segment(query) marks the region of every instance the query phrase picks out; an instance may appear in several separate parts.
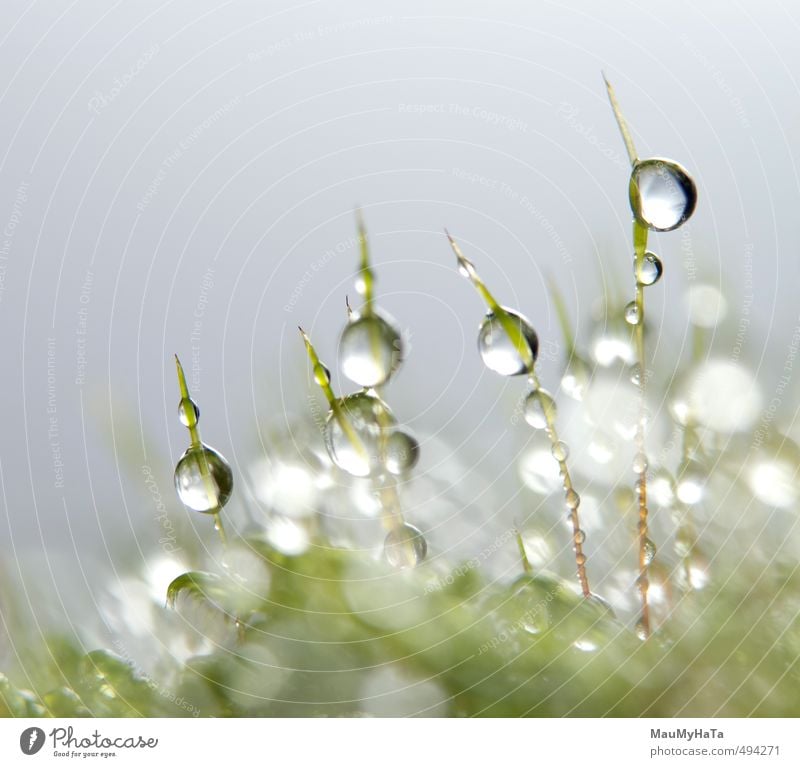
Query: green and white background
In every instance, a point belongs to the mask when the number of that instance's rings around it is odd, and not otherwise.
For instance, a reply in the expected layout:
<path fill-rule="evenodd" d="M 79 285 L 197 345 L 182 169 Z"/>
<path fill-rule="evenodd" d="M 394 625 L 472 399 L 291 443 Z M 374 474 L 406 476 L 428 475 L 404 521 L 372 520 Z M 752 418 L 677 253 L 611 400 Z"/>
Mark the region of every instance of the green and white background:
<path fill-rule="evenodd" d="M 350 715 L 797 714 L 800 589 L 797 348 L 800 343 L 797 136 L 800 130 L 799 10 L 790 2 L 306 2 L 7 2 L 0 37 L 0 332 L 3 347 L 0 448 L 0 666 L 9 713 Z M 688 391 L 707 446 L 703 498 L 691 512 L 702 550 L 694 591 L 664 596 L 660 633 L 643 647 L 633 635 L 636 613 L 632 449 L 620 435 L 634 394 L 620 361 L 630 350 L 619 311 L 633 291 L 626 158 L 599 72 L 612 79 L 641 154 L 673 157 L 691 170 L 700 192 L 696 214 L 681 230 L 650 238 L 666 269 L 647 299 L 652 468 L 676 472 L 681 438 L 669 404 Z M 407 339 L 407 360 L 384 394 L 398 419 L 416 433 L 421 459 L 403 493 L 404 511 L 429 541 L 429 563 L 412 574 L 389 575 L 378 560 L 383 534 L 370 492 L 318 467 L 325 454 L 313 420 L 325 411 L 295 326 L 302 324 L 331 368 L 336 391 L 350 391 L 337 369 L 337 343 L 358 265 L 353 208 L 361 206 L 370 233 L 379 305 L 395 316 Z M 574 566 L 554 468 L 538 461 L 547 444 L 518 417 L 523 381 L 499 378 L 483 367 L 475 346 L 483 305 L 458 273 L 442 229 L 457 236 L 500 301 L 527 314 L 539 334 L 541 381 L 556 391 L 566 363 L 550 280 L 563 294 L 579 348 L 597 370 L 583 405 L 557 394 L 560 422 L 581 496 L 592 587 L 613 604 L 618 620 L 594 627 L 596 650 L 575 649 L 587 628 L 564 593 L 566 615 L 541 635 L 522 628 L 531 608 L 508 587 L 522 573 L 512 527 L 521 526 L 533 567 L 572 580 Z M 237 489 L 224 514 L 229 533 L 264 538 L 237 565 L 251 580 L 257 639 L 243 639 L 214 605 L 195 599 L 176 612 L 163 609 L 167 584 L 185 569 L 221 571 L 221 551 L 209 520 L 184 510 L 173 493 L 172 469 L 188 438 L 178 419 L 173 354 L 180 354 L 202 415 L 202 436 L 230 460 Z M 651 504 L 658 563 L 675 571 L 673 503 L 668 489 Z M 724 295 L 725 311 L 709 313 L 700 285 Z M 614 456 L 598 462 L 598 444 Z M 102 648 L 116 657 L 84 655 Z"/>

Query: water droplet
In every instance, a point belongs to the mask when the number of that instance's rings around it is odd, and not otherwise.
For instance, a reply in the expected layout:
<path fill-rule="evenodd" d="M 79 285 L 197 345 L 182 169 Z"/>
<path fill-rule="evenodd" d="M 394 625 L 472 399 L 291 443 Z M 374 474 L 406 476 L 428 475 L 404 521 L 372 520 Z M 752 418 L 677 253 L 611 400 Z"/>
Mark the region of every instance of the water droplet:
<path fill-rule="evenodd" d="M 327 366 L 320 362 L 315 367 L 314 371 L 316 380 L 319 386 L 323 386 L 330 383 L 331 379 L 331 374 L 329 369 Z"/>
<path fill-rule="evenodd" d="M 378 314 L 372 313 L 349 321 L 342 333 L 339 348 L 339 359 L 342 371 L 347 377 L 358 385 L 370 388 L 384 384 L 398 368 L 402 360 L 402 340 L 399 332 L 391 322 Z"/>
<path fill-rule="evenodd" d="M 401 569 L 418 565 L 425 559 L 427 552 L 427 543 L 421 531 L 412 525 L 404 524 L 389 532 L 384 543 L 384 555 L 391 566 Z"/>
<path fill-rule="evenodd" d="M 562 441 L 557 441 L 552 445 L 551 452 L 552 455 L 557 461 L 562 462 L 566 461 L 569 455 L 569 447 Z"/>
<path fill-rule="evenodd" d="M 649 566 L 653 561 L 655 557 L 657 550 L 656 546 L 652 540 L 646 537 L 644 544 L 644 562 L 646 566 Z"/>
<path fill-rule="evenodd" d="M 545 389 L 538 389 L 529 393 L 525 400 L 524 409 L 524 415 L 525 419 L 529 425 L 536 429 L 546 429 L 549 423 L 555 419 L 557 410 L 556 405 L 551 395 Z"/>
<path fill-rule="evenodd" d="M 674 480 L 666 470 L 660 469 L 655 474 L 648 487 L 648 493 L 650 498 L 657 506 L 664 507 L 668 507 L 672 505 L 675 497 Z"/>
<path fill-rule="evenodd" d="M 681 557 L 685 557 L 689 555 L 694 545 L 694 537 L 686 529 L 679 529 L 676 534 L 674 548 L 677 555 Z"/>
<path fill-rule="evenodd" d="M 485 365 L 491 370 L 501 375 L 510 376 L 527 373 L 528 369 L 525 362 L 520 355 L 516 347 L 505 331 L 499 319 L 493 313 L 489 313 L 483 321 L 480 327 L 478 341 L 479 352 Z M 525 342 L 530 350 L 532 360 L 535 361 L 538 353 L 538 337 L 527 319 L 510 309 L 503 309 L 521 331 Z"/>
<path fill-rule="evenodd" d="M 702 466 L 694 461 L 689 461 L 683 467 L 679 473 L 676 490 L 676 495 L 681 502 L 688 505 L 693 505 L 698 503 L 703 498 L 706 479 L 705 473 Z"/>
<path fill-rule="evenodd" d="M 565 495 L 565 502 L 568 508 L 573 510 L 578 508 L 580 504 L 580 496 L 575 490 L 570 488 Z"/>
<path fill-rule="evenodd" d="M 227 503 L 233 491 L 233 478 L 230 466 L 221 454 L 206 444 L 199 447 L 189 447 L 180 459 L 175 469 L 174 478 L 177 493 L 182 503 L 192 510 L 204 513 L 217 511 Z"/>
<path fill-rule="evenodd" d="M 640 474 L 646 471 L 648 467 L 648 463 L 646 454 L 642 452 L 638 452 L 634 457 L 632 466 L 634 472 Z"/>
<path fill-rule="evenodd" d="M 470 279 L 470 275 L 469 271 L 463 262 L 459 261 L 458 266 L 458 270 L 460 275 L 466 279 Z"/>
<path fill-rule="evenodd" d="M 374 394 L 366 392 L 358 392 L 342 399 L 340 405 L 344 418 L 352 431 L 352 435 L 356 440 L 354 444 L 348 431 L 344 430 L 332 410 L 328 415 L 324 432 L 325 443 L 329 456 L 336 466 L 352 475 L 363 477 L 382 471 L 381 450 L 382 434 L 384 429 L 391 429 L 397 423 L 385 403 Z"/>
<path fill-rule="evenodd" d="M 630 382 L 637 386 L 641 385 L 642 380 L 641 366 L 637 363 L 632 367 L 630 377 Z"/>
<path fill-rule="evenodd" d="M 624 310 L 624 318 L 627 323 L 634 326 L 640 323 L 640 313 L 637 305 L 635 301 L 632 301 L 627 304 Z"/>
<path fill-rule="evenodd" d="M 648 632 L 645 624 L 643 620 L 638 620 L 636 626 L 635 631 L 636 635 L 640 640 L 645 641 L 648 637 Z"/>
<path fill-rule="evenodd" d="M 634 265 L 635 274 L 638 284 L 645 286 L 650 286 L 656 283 L 661 278 L 663 271 L 663 264 L 657 255 L 649 251 L 644 254 L 642 262 L 637 271 L 635 260 Z"/>
<path fill-rule="evenodd" d="M 694 182 L 685 169 L 673 161 L 657 158 L 638 161 L 635 165 L 631 175 L 629 190 L 631 208 L 637 220 L 642 224 L 655 231 L 670 231 L 682 225 L 693 213 L 697 200 L 697 192 Z"/>
<path fill-rule="evenodd" d="M 574 533 L 574 542 L 578 545 L 583 545 L 586 540 L 586 536 L 584 531 L 579 529 L 578 531 Z"/>
<path fill-rule="evenodd" d="M 198 406 L 189 398 L 180 400 L 178 410 L 179 418 L 182 424 L 187 427 L 191 427 L 197 424 L 200 415 Z"/>
<path fill-rule="evenodd" d="M 384 447 L 384 462 L 387 470 L 394 475 L 401 475 L 410 470 L 415 466 L 419 458 L 419 444 L 413 436 L 400 430 L 395 430 L 387 438 Z"/>

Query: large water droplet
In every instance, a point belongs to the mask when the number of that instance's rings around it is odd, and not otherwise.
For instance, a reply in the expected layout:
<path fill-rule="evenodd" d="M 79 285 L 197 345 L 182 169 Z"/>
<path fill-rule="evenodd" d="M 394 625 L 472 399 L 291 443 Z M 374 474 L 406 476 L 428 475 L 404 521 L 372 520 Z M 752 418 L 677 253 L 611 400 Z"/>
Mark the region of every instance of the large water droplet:
<path fill-rule="evenodd" d="M 178 408 L 179 419 L 184 426 L 191 427 L 198 423 L 200 414 L 199 409 L 195 402 L 189 398 L 185 398 L 180 400 Z"/>
<path fill-rule="evenodd" d="M 489 313 L 483 321 L 480 327 L 478 341 L 479 351 L 485 365 L 494 372 L 507 376 L 519 375 L 528 372 L 527 366 L 504 329 L 502 324 L 495 314 Z M 532 361 L 536 360 L 538 352 L 538 338 L 533 328 L 527 320 L 519 314 L 509 309 L 504 310 L 522 332 L 525 342 L 530 350 Z"/>
<path fill-rule="evenodd" d="M 385 403 L 375 395 L 367 392 L 358 392 L 344 398 L 340 404 L 344 418 L 352 431 L 352 435 L 345 431 L 332 411 L 328 414 L 324 434 L 325 444 L 331 459 L 338 467 L 352 475 L 364 477 L 380 472 L 383 468 L 382 455 L 383 430 L 390 430 L 397 423 Z"/>
<path fill-rule="evenodd" d="M 183 504 L 192 510 L 204 513 L 216 512 L 228 502 L 233 489 L 233 478 L 230 466 L 221 454 L 206 444 L 199 447 L 190 447 L 179 460 L 174 473 L 175 486 L 179 497 Z"/>
<path fill-rule="evenodd" d="M 419 444 L 413 436 L 400 430 L 395 430 L 387 437 L 384 447 L 384 462 L 387 470 L 394 475 L 401 475 L 410 470 L 415 466 L 419 458 Z"/>
<path fill-rule="evenodd" d="M 343 331 L 339 348 L 339 359 L 342 371 L 347 377 L 358 385 L 370 388 L 384 384 L 401 364 L 403 351 L 400 333 L 391 322 L 378 314 L 373 313 L 358 317 L 348 322 Z"/>
<path fill-rule="evenodd" d="M 644 254 L 642 261 L 638 268 L 634 260 L 634 268 L 637 281 L 640 285 L 646 286 L 650 286 L 654 284 L 661 278 L 663 271 L 663 266 L 661 261 L 658 256 L 649 251 Z"/>
<path fill-rule="evenodd" d="M 630 204 L 635 217 L 642 224 L 655 231 L 670 231 L 680 226 L 691 216 L 696 206 L 697 192 L 694 182 L 685 169 L 673 161 L 657 158 L 652 158 L 636 162 L 633 169 L 629 185 Z"/>
<path fill-rule="evenodd" d="M 418 565 L 424 560 L 427 553 L 427 543 L 421 531 L 412 525 L 404 524 L 389 532 L 384 543 L 384 555 L 391 566 L 401 569 Z"/>
<path fill-rule="evenodd" d="M 556 416 L 556 405 L 551 395 L 545 389 L 538 389 L 529 393 L 526 398 L 524 406 L 524 415 L 525 419 L 529 425 L 536 429 L 546 429 L 548 426 L 548 422 L 553 422 Z"/>

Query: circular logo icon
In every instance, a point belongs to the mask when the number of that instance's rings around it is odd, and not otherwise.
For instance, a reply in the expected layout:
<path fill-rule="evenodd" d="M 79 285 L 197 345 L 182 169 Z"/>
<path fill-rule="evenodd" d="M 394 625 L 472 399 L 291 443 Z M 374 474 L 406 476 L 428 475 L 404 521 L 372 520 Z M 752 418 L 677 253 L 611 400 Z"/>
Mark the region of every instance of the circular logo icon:
<path fill-rule="evenodd" d="M 37 727 L 31 727 L 24 730 L 20 737 L 20 747 L 23 753 L 27 755 L 31 755 L 35 754 L 43 747 L 45 740 L 45 734 L 43 730 Z"/>

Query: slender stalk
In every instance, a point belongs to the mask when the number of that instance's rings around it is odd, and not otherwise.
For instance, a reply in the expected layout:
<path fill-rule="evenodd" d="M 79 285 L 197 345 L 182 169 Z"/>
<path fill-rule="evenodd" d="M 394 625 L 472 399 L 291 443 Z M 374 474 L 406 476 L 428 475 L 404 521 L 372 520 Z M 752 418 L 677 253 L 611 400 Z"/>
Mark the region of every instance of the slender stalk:
<path fill-rule="evenodd" d="M 636 383 L 639 391 L 639 414 L 635 438 L 638 466 L 636 488 L 638 496 L 638 564 L 639 568 L 638 585 L 641 602 L 641 617 L 639 623 L 639 629 L 644 639 L 650 635 L 650 614 L 648 600 L 649 579 L 648 574 L 648 550 L 647 463 L 644 459 L 646 435 L 646 381 L 647 377 L 644 332 L 645 313 L 644 288 L 638 278 L 644 259 L 647 247 L 648 229 L 637 221 L 634 216 L 633 231 L 635 290 L 635 303 L 637 318 L 634 332 L 638 374 Z M 638 157 L 630 131 L 621 111 L 615 91 L 603 73 L 609 100 L 632 166 L 638 162 Z"/>
<path fill-rule="evenodd" d="M 528 575 L 532 574 L 533 568 L 528 558 L 523 539 L 518 527 L 515 525 L 514 531 L 520 553 L 521 561 L 524 573 Z"/>
<path fill-rule="evenodd" d="M 360 282 L 359 291 L 362 295 L 364 299 L 364 305 L 361 310 L 363 316 L 369 316 L 373 311 L 374 274 L 370 264 L 369 249 L 366 227 L 364 221 L 362 212 L 359 208 L 356 213 L 357 220 L 358 236 L 361 258 L 359 276 Z"/>
<path fill-rule="evenodd" d="M 199 457 L 200 471 L 209 497 L 218 498 L 219 491 L 211 471 L 200 435 L 198 421 L 195 414 L 194 403 L 190 396 L 182 365 L 176 353 L 175 359 L 177 374 L 181 396 L 181 402 L 187 422 L 187 427 L 190 434 L 191 448 L 197 451 Z M 214 520 L 214 527 L 220 537 L 223 547 L 227 549 L 228 539 L 222 521 L 219 505 L 211 512 Z"/>
<path fill-rule="evenodd" d="M 468 277 L 501 325 L 524 364 L 530 382 L 534 390 L 538 390 L 541 386 L 535 370 L 535 359 L 526 339 L 517 322 L 497 301 L 479 276 L 473 264 L 463 254 L 460 247 L 446 230 L 447 237 L 458 260 L 460 270 Z M 584 534 L 580 527 L 578 507 L 581 500 L 574 489 L 566 458 L 560 459 L 554 455 L 554 459 L 558 462 L 566 501 L 577 497 L 577 503 L 568 504 L 573 533 L 573 546 L 579 582 L 584 597 L 592 596 L 586 572 L 586 557 L 583 551 Z M 552 409 L 544 406 L 543 410 L 550 442 L 554 447 L 560 442 Z"/>

